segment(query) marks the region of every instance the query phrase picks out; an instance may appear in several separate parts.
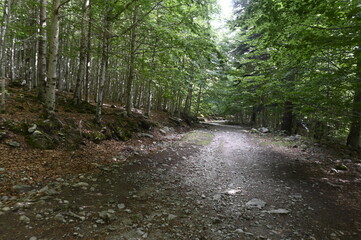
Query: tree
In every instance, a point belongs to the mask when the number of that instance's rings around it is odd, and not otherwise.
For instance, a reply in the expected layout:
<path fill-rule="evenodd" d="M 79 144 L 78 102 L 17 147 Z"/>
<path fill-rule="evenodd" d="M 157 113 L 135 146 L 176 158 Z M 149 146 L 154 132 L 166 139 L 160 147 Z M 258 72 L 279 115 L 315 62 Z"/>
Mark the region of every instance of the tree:
<path fill-rule="evenodd" d="M 5 87 L 6 83 L 5 64 L 6 58 L 5 54 L 6 52 L 6 44 L 9 21 L 10 15 L 10 10 L 11 0 L 5 0 L 3 10 L 4 8 L 3 15 L 3 22 L 1 26 L 1 33 L 0 64 L 0 78 L 2 83 L 1 98 L 1 112 L 5 113 L 6 95 Z"/>

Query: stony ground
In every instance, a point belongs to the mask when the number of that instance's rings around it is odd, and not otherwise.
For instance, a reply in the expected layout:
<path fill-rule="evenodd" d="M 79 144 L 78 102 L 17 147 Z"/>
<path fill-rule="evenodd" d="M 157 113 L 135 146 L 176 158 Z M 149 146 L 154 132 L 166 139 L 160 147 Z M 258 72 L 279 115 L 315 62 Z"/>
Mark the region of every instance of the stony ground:
<path fill-rule="evenodd" d="M 140 239 L 208 239 L 212 240 L 237 239 L 361 239 L 360 177 L 356 174 L 336 183 L 328 180 L 337 178 L 343 179 L 335 168 L 322 177 L 322 171 L 313 171 L 321 160 L 321 156 L 267 143 L 262 137 L 255 136 L 240 127 L 214 125 L 188 133 L 181 142 L 164 144 L 159 152 L 143 155 L 134 154 L 132 158 L 125 162 L 112 165 L 100 166 L 101 172 L 85 174 L 67 178 L 60 178 L 44 187 L 29 192 L 15 204 L 2 207 L 0 214 L 0 239 Z M 344 160 L 347 168 L 360 166 L 358 158 Z"/>

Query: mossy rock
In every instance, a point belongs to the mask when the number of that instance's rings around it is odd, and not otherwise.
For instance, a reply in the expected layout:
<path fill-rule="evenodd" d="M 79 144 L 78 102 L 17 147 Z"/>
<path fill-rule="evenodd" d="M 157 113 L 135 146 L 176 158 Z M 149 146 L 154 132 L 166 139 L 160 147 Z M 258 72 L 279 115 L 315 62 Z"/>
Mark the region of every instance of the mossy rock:
<path fill-rule="evenodd" d="M 88 132 L 83 134 L 85 138 L 86 138 L 94 142 L 95 143 L 99 143 L 104 140 L 106 139 L 106 138 L 105 134 L 104 134 L 100 132 L 97 131 L 93 132 Z"/>
<path fill-rule="evenodd" d="M 132 132 L 125 128 L 120 127 L 118 126 L 113 128 L 113 132 L 115 136 L 118 140 L 125 141 L 129 140 L 132 136 Z"/>
<path fill-rule="evenodd" d="M 43 120 L 45 121 L 40 121 L 36 122 L 37 126 L 45 132 L 50 134 L 52 133 L 56 133 L 56 131 L 62 129 L 63 127 L 59 121 Z"/>
<path fill-rule="evenodd" d="M 7 137 L 7 133 L 4 131 L 0 131 L 0 141 L 1 141 Z"/>
<path fill-rule="evenodd" d="M 36 130 L 27 138 L 28 144 L 34 148 L 43 149 L 52 149 L 54 148 L 54 144 L 53 141 L 49 135 L 38 130 Z"/>
<path fill-rule="evenodd" d="M 10 130 L 15 133 L 22 134 L 27 133 L 27 131 L 28 127 L 26 123 L 22 122 L 16 122 L 10 121 L 6 124 Z"/>

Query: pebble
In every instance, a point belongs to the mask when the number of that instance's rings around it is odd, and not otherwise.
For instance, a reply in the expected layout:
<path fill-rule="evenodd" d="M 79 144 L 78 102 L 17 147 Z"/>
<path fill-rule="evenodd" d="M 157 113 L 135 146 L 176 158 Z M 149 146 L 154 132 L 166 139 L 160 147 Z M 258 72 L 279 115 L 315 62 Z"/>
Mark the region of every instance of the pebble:
<path fill-rule="evenodd" d="M 59 213 L 55 215 L 54 218 L 55 220 L 59 221 L 64 222 L 65 220 L 64 216 L 61 214 Z"/>
<path fill-rule="evenodd" d="M 117 208 L 120 209 L 124 209 L 125 208 L 125 204 L 121 203 L 122 204 L 117 204 Z"/>
<path fill-rule="evenodd" d="M 84 182 L 78 182 L 78 183 L 71 185 L 74 187 L 87 187 L 90 185 L 88 183 Z"/>
<path fill-rule="evenodd" d="M 20 216 L 19 220 L 24 223 L 27 224 L 31 223 L 30 222 L 30 218 L 26 217 L 28 216 L 23 215 L 21 216 Z"/>
<path fill-rule="evenodd" d="M 286 214 L 290 213 L 290 211 L 285 209 L 276 209 L 268 211 L 268 213 L 275 214 Z"/>
<path fill-rule="evenodd" d="M 3 212 L 7 212 L 11 210 L 10 207 L 6 207 L 2 208 L 2 210 Z"/>
<path fill-rule="evenodd" d="M 167 218 L 169 221 L 173 220 L 178 217 L 176 216 L 178 215 L 170 214 L 169 214 Z"/>
<path fill-rule="evenodd" d="M 253 199 L 252 199 L 246 203 L 246 207 L 249 208 L 254 208 L 263 209 L 261 208 L 265 207 L 266 203 L 265 201 L 255 198 Z"/>

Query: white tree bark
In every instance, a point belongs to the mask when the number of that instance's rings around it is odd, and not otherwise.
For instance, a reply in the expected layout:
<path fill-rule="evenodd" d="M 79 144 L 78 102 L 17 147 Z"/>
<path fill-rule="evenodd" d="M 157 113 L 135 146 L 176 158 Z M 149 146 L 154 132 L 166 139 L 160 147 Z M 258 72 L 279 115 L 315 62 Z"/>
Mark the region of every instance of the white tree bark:
<path fill-rule="evenodd" d="M 90 0 L 84 0 L 83 5 L 83 15 L 81 29 L 80 51 L 79 58 L 79 66 L 77 74 L 76 84 L 74 94 L 74 103 L 76 104 L 80 104 L 82 96 L 81 95 L 81 87 L 84 80 L 86 64 L 86 63 L 88 40 L 89 42 L 87 30 L 88 32 L 89 16 Z"/>
<path fill-rule="evenodd" d="M 58 53 L 59 45 L 59 20 L 60 0 L 53 0 L 52 12 L 51 21 L 49 41 L 49 55 L 48 64 L 47 81 L 45 97 L 45 104 L 46 110 L 45 108 L 47 118 L 54 116 L 55 106 L 55 96 L 56 92 L 57 74 Z"/>
<path fill-rule="evenodd" d="M 5 65 L 6 63 L 5 58 L 6 58 L 5 54 L 6 46 L 6 37 L 8 29 L 9 20 L 10 14 L 10 10 L 11 0 L 5 0 L 4 5 L 4 9 L 3 16 L 4 20 L 2 25 L 1 28 L 1 39 L 0 60 L 0 76 L 2 84 L 1 97 L 1 112 L 5 113 L 6 95 L 5 97 L 6 91 L 5 92 L 6 83 Z"/>
<path fill-rule="evenodd" d="M 110 40 L 111 34 L 111 27 L 110 18 L 109 20 L 111 10 L 108 8 L 104 17 L 104 24 L 102 48 L 102 57 L 100 69 L 100 75 L 97 94 L 97 101 L 96 116 L 96 120 L 99 124 L 100 123 L 103 103 L 104 87 L 106 79 L 108 65 L 109 55 Z"/>
<path fill-rule="evenodd" d="M 44 100 L 46 82 L 47 78 L 46 73 L 46 19 L 47 15 L 46 12 L 47 0 L 40 0 L 39 22 L 40 24 L 39 29 L 38 50 L 38 77 L 39 95 L 38 95 L 40 99 Z"/>

